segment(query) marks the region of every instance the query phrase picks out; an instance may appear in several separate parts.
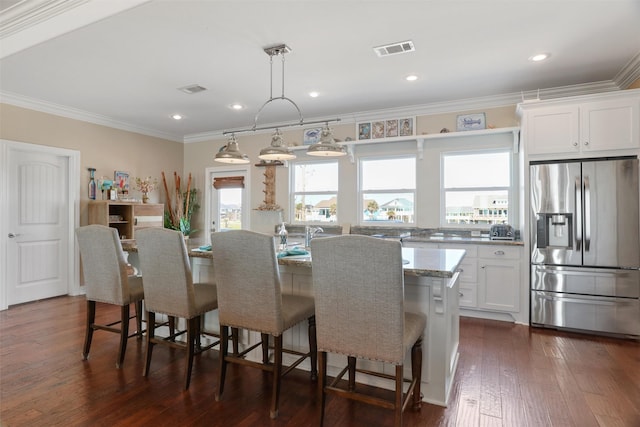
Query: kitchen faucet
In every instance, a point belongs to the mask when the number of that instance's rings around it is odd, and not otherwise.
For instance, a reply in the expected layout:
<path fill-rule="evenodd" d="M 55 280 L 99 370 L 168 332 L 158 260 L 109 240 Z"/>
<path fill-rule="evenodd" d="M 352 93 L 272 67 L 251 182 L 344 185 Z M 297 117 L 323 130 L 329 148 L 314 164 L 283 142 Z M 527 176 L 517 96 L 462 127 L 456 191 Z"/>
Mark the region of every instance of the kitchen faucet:
<path fill-rule="evenodd" d="M 316 233 L 320 232 L 324 232 L 324 231 L 321 227 L 317 227 L 305 226 L 305 247 L 307 250 L 310 246 L 311 240 L 314 238 Z"/>

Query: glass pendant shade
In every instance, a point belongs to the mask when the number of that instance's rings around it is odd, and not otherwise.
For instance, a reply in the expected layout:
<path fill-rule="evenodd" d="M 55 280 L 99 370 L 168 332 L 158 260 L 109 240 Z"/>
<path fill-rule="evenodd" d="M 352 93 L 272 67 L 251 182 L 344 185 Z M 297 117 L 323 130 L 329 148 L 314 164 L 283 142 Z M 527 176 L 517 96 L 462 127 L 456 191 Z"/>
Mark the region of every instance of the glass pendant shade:
<path fill-rule="evenodd" d="M 214 161 L 222 163 L 237 164 L 245 164 L 250 162 L 250 161 L 247 155 L 239 151 L 238 144 L 234 136 L 232 135 L 227 144 L 225 148 L 219 151 L 214 157 Z"/>
<path fill-rule="evenodd" d="M 296 158 L 296 155 L 288 148 L 284 142 L 281 134 L 277 128 L 272 136 L 271 145 L 265 148 L 260 151 L 259 158 L 263 160 L 291 160 Z"/>
<path fill-rule="evenodd" d="M 307 149 L 307 154 L 311 156 L 321 156 L 332 157 L 343 156 L 347 154 L 346 147 L 335 142 L 331 131 L 327 124 L 322 130 L 320 140 L 317 144 L 313 144 Z"/>

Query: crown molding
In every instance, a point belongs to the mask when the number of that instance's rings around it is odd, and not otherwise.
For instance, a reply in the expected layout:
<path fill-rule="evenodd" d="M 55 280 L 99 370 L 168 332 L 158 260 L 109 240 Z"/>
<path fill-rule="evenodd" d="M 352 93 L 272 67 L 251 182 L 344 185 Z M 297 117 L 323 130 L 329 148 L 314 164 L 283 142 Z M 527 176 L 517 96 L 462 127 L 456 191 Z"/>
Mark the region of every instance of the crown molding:
<path fill-rule="evenodd" d="M 441 114 L 507 106 L 516 105 L 525 100 L 538 99 L 542 100 L 607 92 L 617 91 L 621 88 L 611 80 L 591 83 L 575 85 L 475 98 L 433 103 L 395 108 L 357 112 L 340 116 L 340 124 L 354 123 L 381 118 Z M 0 100 L 5 103 L 25 108 L 137 133 L 183 143 L 193 143 L 214 140 L 227 139 L 220 131 L 215 131 L 184 135 L 178 135 L 170 134 L 111 119 L 111 118 L 43 101 L 37 100 L 6 92 L 0 92 Z M 270 134 L 271 130 L 255 131 L 255 134 Z M 327 118 L 308 118 L 308 121 L 323 121 Z"/>
<path fill-rule="evenodd" d="M 640 52 L 638 52 L 622 69 L 614 78 L 613 81 L 622 89 L 626 89 L 632 84 L 640 78 Z"/>
<path fill-rule="evenodd" d="M 143 4 L 151 0 L 129 0 L 125 1 L 97 0 L 23 0 L 0 12 L 0 40 L 2 44 L 0 51 L 0 59 L 28 48 L 45 41 L 98 21 L 110 16 Z"/>
<path fill-rule="evenodd" d="M 6 104 L 63 117 L 118 129 L 177 142 L 184 142 L 183 137 L 179 135 L 171 134 L 119 121 L 108 117 L 61 105 L 26 97 L 8 92 L 0 91 L 0 102 Z"/>

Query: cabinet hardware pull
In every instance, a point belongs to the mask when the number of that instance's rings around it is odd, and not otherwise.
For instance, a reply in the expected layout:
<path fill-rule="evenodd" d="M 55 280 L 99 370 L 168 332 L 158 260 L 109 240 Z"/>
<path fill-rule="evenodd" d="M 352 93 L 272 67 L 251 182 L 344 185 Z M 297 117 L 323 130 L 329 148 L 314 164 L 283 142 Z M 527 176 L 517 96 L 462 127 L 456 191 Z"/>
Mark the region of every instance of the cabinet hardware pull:
<path fill-rule="evenodd" d="M 579 146 L 578 145 L 578 143 L 577 142 L 573 142 L 572 146 L 573 145 L 575 147 Z"/>
<path fill-rule="evenodd" d="M 499 251 L 495 251 L 494 254 L 497 255 L 505 255 L 505 252 L 501 250 L 497 250 Z"/>
<path fill-rule="evenodd" d="M 461 292 L 459 292 L 459 297 L 464 297 L 464 294 Z"/>
<path fill-rule="evenodd" d="M 589 144 L 588 140 L 587 142 L 586 140 L 584 143 L 585 146 L 588 146 Z"/>

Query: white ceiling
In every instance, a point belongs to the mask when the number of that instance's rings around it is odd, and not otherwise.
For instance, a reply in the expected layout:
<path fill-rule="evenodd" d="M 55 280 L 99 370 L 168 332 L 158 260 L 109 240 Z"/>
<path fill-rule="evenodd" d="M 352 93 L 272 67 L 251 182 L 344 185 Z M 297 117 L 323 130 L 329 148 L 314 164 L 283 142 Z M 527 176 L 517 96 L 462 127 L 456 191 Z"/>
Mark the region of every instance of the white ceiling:
<path fill-rule="evenodd" d="M 477 105 L 512 104 L 522 97 L 551 97 L 584 92 L 623 89 L 640 76 L 640 0 L 395 0 L 201 1 L 155 0 L 0 0 L 0 95 L 3 102 L 181 141 L 196 140 L 221 134 L 223 130 L 252 127 L 257 112 L 270 95 L 269 57 L 262 48 L 285 42 L 293 51 L 285 56 L 285 95 L 299 105 L 306 121 L 339 117 L 346 121 L 403 111 L 448 110 Z M 298 115 L 292 105 L 280 99 L 269 104 L 260 115 L 258 125 L 297 121 Z M 378 58 L 372 47 L 412 39 L 416 52 Z M 274 58 L 273 96 L 281 96 L 281 64 L 279 57 Z M 195 83 L 209 90 L 189 96 L 177 89 Z M 533 64 L 527 58 L 538 52 L 550 52 L 550 60 Z M 232 111 L 228 105 L 237 102 L 247 106 L 243 111 Z M 404 76 L 413 73 L 420 77 L 416 82 L 406 82 Z M 185 116 L 180 122 L 169 117 L 176 112 Z M 307 94 L 314 89 L 321 95 L 313 100 Z"/>

